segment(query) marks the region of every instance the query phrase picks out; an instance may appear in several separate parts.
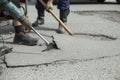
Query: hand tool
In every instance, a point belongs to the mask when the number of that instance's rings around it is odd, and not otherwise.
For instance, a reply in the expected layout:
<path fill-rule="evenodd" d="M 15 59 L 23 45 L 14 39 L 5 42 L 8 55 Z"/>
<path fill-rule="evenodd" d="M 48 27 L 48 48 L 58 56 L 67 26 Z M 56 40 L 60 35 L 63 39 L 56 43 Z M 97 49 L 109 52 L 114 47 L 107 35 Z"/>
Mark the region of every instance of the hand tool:
<path fill-rule="evenodd" d="M 52 48 L 57 49 L 59 49 L 57 45 L 53 39 L 53 43 L 48 42 L 48 40 L 46 39 L 33 28 L 31 23 L 30 22 L 26 17 L 26 15 L 25 17 L 23 13 L 22 15 L 22 12 L 11 2 L 7 0 L 0 0 L 0 8 L 1 8 L 7 11 L 10 15 L 11 16 L 16 19 L 20 21 L 22 25 L 23 25 L 27 28 L 29 28 L 33 30 L 46 44 L 47 46 L 47 50 L 54 49 Z"/>
<path fill-rule="evenodd" d="M 51 14 L 62 26 L 69 34 L 69 35 L 73 35 L 73 34 L 70 30 L 69 28 L 68 30 L 68 28 L 56 15 L 53 11 L 52 9 L 48 9 L 48 12 L 51 13 Z M 47 5 L 46 4 L 43 0 L 39 0 L 43 6 L 47 9 Z"/>

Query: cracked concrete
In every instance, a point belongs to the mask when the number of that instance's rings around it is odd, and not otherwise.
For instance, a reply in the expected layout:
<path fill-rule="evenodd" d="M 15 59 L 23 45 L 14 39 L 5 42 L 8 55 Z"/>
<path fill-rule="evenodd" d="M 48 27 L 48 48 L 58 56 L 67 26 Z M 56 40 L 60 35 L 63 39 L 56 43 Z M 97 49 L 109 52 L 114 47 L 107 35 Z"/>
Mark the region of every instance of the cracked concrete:
<path fill-rule="evenodd" d="M 39 43 L 40 42 L 41 46 L 38 45 L 33 47 L 12 44 L 12 39 L 15 35 L 11 32 L 10 35 L 5 35 L 3 34 L 7 46 L 8 45 L 14 47 L 13 52 L 6 55 L 5 56 L 4 60 L 2 60 L 0 66 L 4 66 L 0 68 L 0 80 L 41 80 L 39 79 L 46 80 L 119 80 L 120 78 L 120 49 L 119 51 L 120 45 L 120 32 L 119 34 L 120 28 L 120 24 L 112 20 L 109 20 L 111 19 L 118 15 L 120 15 L 118 13 L 114 16 L 110 15 L 106 18 L 111 18 L 110 19 L 106 19 L 102 16 L 94 16 L 90 15 L 86 16 L 76 14 L 71 12 L 71 13 L 68 20 L 68 26 L 75 34 L 74 36 L 70 36 L 67 34 L 59 35 L 61 34 L 56 34 L 55 30 L 57 29 L 58 23 L 49 15 L 51 14 L 46 13 L 45 25 L 36 28 L 38 32 L 42 33 L 45 37 L 46 38 L 50 41 L 52 40 L 50 36 L 53 35 L 57 44 L 60 48 L 60 50 L 52 50 L 44 52 L 42 52 L 46 47 L 43 41 L 40 39 Z M 96 9 L 102 11 L 106 10 L 107 11 L 112 11 L 114 10 L 119 12 L 119 6 L 117 6 L 117 8 L 112 5 L 107 5 L 109 6 L 101 5 L 99 9 L 94 6 L 96 5 L 88 5 L 91 7 L 80 5 L 74 5 L 70 7 L 72 11 L 76 11 L 85 12 L 82 14 L 86 14 L 87 13 L 82 10 L 90 11 L 88 10 L 95 10 L 96 12 Z M 29 12 L 29 19 L 30 19 L 32 23 L 36 17 L 36 13 L 34 16 L 32 12 L 35 12 L 35 10 L 31 4 L 29 7 L 30 14 Z M 33 37 L 39 38 L 34 33 L 30 33 L 30 35 L 35 36 Z M 56 15 L 58 12 L 55 7 L 55 10 Z M 114 14 L 114 12 L 109 13 Z M 115 19 L 118 20 L 119 18 Z"/>
<path fill-rule="evenodd" d="M 120 56 L 113 56 L 111 57 L 98 59 L 99 60 L 94 59 L 96 60 L 91 60 L 80 62 L 79 61 L 75 62 L 73 61 L 60 64 L 53 64 L 45 65 L 33 66 L 23 67 L 25 68 L 21 67 L 11 68 L 6 69 L 0 78 L 2 80 L 40 80 L 38 79 L 47 80 L 52 80 L 50 79 L 55 80 L 119 80 L 120 78 L 120 70 L 119 72 L 120 65 L 118 64 L 120 59 Z"/>
<path fill-rule="evenodd" d="M 68 61 L 72 59 L 76 59 L 80 60 L 84 59 L 88 59 L 100 57 L 116 55 L 119 54 L 120 50 L 120 45 L 119 40 L 108 41 L 102 40 L 103 41 L 98 40 L 94 40 L 86 39 L 78 37 L 65 35 L 54 35 L 55 39 L 55 40 L 57 44 L 60 49 L 60 50 L 53 49 L 53 50 L 42 52 L 42 51 L 45 47 L 44 45 L 42 46 L 29 47 L 25 46 L 24 47 L 22 46 L 16 46 L 13 51 L 13 52 L 8 54 L 5 56 L 6 60 L 5 60 L 8 66 L 18 66 L 31 65 L 38 64 L 51 63 L 58 60 L 66 60 Z M 68 46 L 69 44 L 69 48 Z M 32 62 L 31 60 L 32 58 Z M 20 57 L 17 57 L 18 56 Z"/>
<path fill-rule="evenodd" d="M 88 15 L 92 16 L 96 16 L 109 20 L 113 22 L 119 23 L 120 21 L 120 17 L 119 19 L 120 15 L 119 16 L 120 12 L 120 11 L 112 10 L 114 11 L 109 10 L 111 11 L 71 11 L 71 12 L 84 16 L 90 16 Z"/>

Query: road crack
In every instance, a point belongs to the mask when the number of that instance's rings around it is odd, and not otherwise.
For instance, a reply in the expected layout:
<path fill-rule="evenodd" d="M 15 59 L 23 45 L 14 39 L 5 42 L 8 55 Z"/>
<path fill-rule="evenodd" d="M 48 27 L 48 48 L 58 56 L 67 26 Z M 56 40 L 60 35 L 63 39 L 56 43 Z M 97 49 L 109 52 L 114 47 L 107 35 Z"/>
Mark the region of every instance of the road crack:
<path fill-rule="evenodd" d="M 118 38 L 110 36 L 102 34 L 97 34 L 85 33 L 74 33 L 74 35 L 81 35 L 94 38 L 99 38 L 101 40 L 116 40 Z"/>

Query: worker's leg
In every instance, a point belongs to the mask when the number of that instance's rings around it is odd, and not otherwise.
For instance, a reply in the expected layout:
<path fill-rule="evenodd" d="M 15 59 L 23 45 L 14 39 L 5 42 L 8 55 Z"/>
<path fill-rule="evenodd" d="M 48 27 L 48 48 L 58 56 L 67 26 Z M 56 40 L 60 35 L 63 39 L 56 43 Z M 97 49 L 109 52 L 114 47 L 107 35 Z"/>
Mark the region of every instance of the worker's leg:
<path fill-rule="evenodd" d="M 44 24 L 45 9 L 44 6 L 37 0 L 36 4 L 37 14 L 37 18 L 35 22 L 33 24 L 34 27 L 40 25 Z M 44 0 L 44 1 L 46 4 L 48 0 Z"/>
<path fill-rule="evenodd" d="M 69 14 L 70 10 L 70 0 L 59 0 L 58 2 L 58 6 L 60 17 L 60 18 L 63 22 L 63 23 L 67 25 L 67 18 Z M 59 24 L 59 26 L 57 32 L 60 33 L 64 33 L 62 26 Z"/>
<path fill-rule="evenodd" d="M 15 34 L 14 41 L 12 42 L 17 43 L 18 43 L 26 45 L 30 45 L 31 46 L 36 45 L 38 40 L 35 38 L 33 38 L 28 35 L 27 35 L 25 27 L 17 20 L 15 18 L 13 21 L 13 26 L 15 30 Z M 18 5 L 16 5 L 19 9 L 20 7 L 18 4 L 19 0 L 18 1 L 17 3 L 13 2 L 13 3 Z M 18 0 L 14 0 L 16 1 Z M 19 4 L 20 4 L 20 3 L 19 2 Z"/>

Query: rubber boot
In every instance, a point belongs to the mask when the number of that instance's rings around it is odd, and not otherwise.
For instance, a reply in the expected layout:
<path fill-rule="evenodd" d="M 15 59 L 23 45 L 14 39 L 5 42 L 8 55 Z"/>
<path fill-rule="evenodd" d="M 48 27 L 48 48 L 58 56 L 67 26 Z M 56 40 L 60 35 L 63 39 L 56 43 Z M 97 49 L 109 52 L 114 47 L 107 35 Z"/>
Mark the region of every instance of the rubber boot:
<path fill-rule="evenodd" d="M 38 16 L 36 20 L 32 25 L 33 27 L 37 27 L 37 26 L 45 24 L 44 23 L 44 11 L 40 12 L 38 12 Z"/>
<path fill-rule="evenodd" d="M 67 18 L 69 14 L 70 10 L 68 9 L 64 9 L 66 10 L 60 10 L 60 16 L 61 22 L 62 20 L 64 24 L 67 25 Z M 59 24 L 59 26 L 57 30 L 57 34 L 58 33 L 62 34 L 65 33 L 65 31 L 62 26 L 62 25 Z"/>
<path fill-rule="evenodd" d="M 38 40 L 35 38 L 33 38 L 28 35 L 26 35 L 28 34 L 24 32 L 24 29 L 26 29 L 22 26 L 21 25 L 13 27 L 15 28 L 15 36 L 13 42 L 17 44 L 19 44 L 31 46 L 37 45 Z"/>

